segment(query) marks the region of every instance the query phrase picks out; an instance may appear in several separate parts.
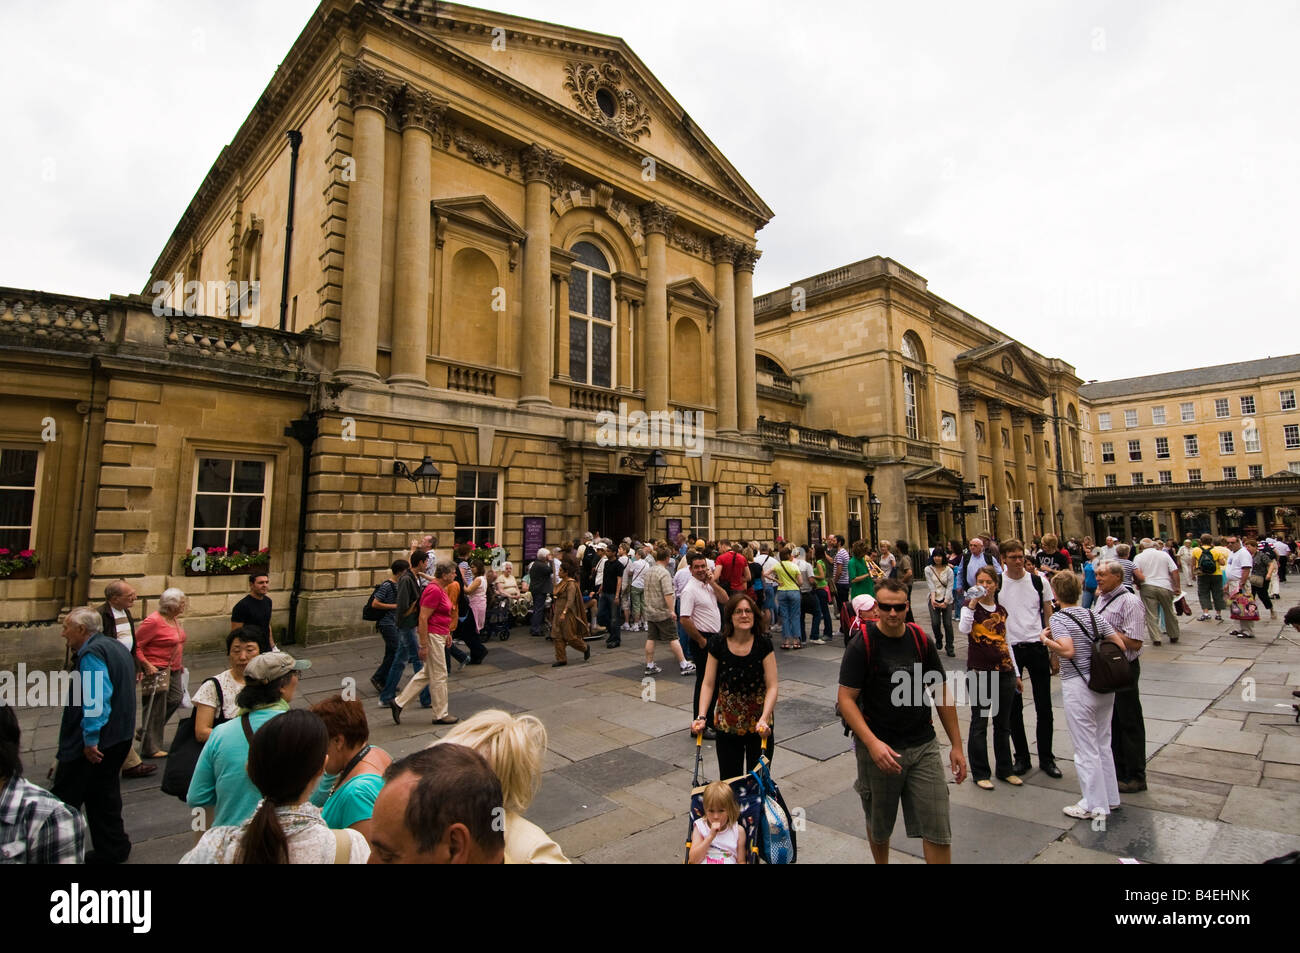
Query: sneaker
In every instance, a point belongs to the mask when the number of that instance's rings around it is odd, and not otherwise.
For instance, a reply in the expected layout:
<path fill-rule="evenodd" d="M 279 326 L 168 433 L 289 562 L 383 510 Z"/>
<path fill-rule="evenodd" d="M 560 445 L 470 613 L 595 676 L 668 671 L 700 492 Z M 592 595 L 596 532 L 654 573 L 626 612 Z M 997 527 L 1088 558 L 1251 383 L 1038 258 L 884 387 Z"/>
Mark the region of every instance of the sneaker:
<path fill-rule="evenodd" d="M 1063 807 L 1063 813 L 1068 816 L 1078 819 L 1090 819 L 1094 817 L 1093 812 L 1089 811 L 1083 807 L 1082 802 Z"/>
<path fill-rule="evenodd" d="M 645 674 L 649 675 L 662 674 L 662 669 L 655 663 L 650 663 L 645 666 Z"/>
<path fill-rule="evenodd" d="M 639 625 L 639 631 L 645 632 L 648 631 L 648 622 L 642 621 Z"/>
<path fill-rule="evenodd" d="M 697 670 L 695 663 L 688 661 L 684 661 L 680 667 L 680 674 L 683 676 L 694 674 Z"/>
<path fill-rule="evenodd" d="M 1208 613 L 1203 613 L 1198 617 L 1197 621 L 1205 621 L 1209 620 L 1210 616 Z"/>
<path fill-rule="evenodd" d="M 1249 639 L 1256 638 L 1253 632 L 1247 633 L 1249 632 L 1240 631 L 1235 633 L 1238 638 Z"/>

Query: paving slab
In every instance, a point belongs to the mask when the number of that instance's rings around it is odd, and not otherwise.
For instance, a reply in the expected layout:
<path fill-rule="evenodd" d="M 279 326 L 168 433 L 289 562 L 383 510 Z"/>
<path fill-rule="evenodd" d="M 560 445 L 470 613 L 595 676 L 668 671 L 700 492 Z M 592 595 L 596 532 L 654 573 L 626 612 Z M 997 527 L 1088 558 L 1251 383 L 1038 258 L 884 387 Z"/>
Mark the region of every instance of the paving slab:
<path fill-rule="evenodd" d="M 689 770 L 693 769 L 696 758 L 696 749 L 695 738 L 687 728 L 666 734 L 632 746 L 634 750 L 681 768 Z M 716 766 L 716 756 L 713 742 L 706 740 L 702 742 L 702 764 L 712 769 Z"/>
<path fill-rule="evenodd" d="M 1198 790 L 1185 786 L 1188 782 L 1184 779 L 1178 779 L 1184 786 L 1178 786 L 1164 781 L 1163 777 L 1147 773 L 1148 791 L 1121 795 L 1121 802 L 1126 807 L 1133 806 L 1212 821 L 1217 820 L 1231 788 L 1227 785 L 1216 785 L 1222 791 L 1212 792 Z"/>
<path fill-rule="evenodd" d="M 460 690 L 449 694 L 448 699 L 449 709 L 463 720 L 481 711 L 493 709 L 503 710 L 512 714 L 517 714 L 525 710 L 522 706 L 497 694 L 489 694 L 483 691 L 469 690 Z"/>
<path fill-rule="evenodd" d="M 837 722 L 783 742 L 784 747 L 789 748 L 817 761 L 824 761 L 851 750 L 851 738 L 845 735 L 842 726 Z"/>
<path fill-rule="evenodd" d="M 561 685 L 535 676 L 529 676 L 513 681 L 500 684 L 483 689 L 483 693 L 519 706 L 522 711 L 554 706 L 561 703 L 581 698 L 591 697 L 592 693 L 583 689 Z"/>
<path fill-rule="evenodd" d="M 1265 742 L 1266 736 L 1262 734 L 1195 726 L 1189 726 L 1178 735 L 1177 742 L 1181 745 L 1252 755 L 1258 755 Z"/>
<path fill-rule="evenodd" d="M 1140 691 L 1144 699 L 1148 696 L 1169 696 L 1210 700 L 1215 700 L 1227 690 L 1224 686 L 1210 683 L 1149 679 L 1144 667 L 1140 680 Z"/>
<path fill-rule="evenodd" d="M 1139 680 L 1139 690 L 1144 717 L 1170 721 L 1185 721 L 1197 717 L 1208 707 L 1209 701 L 1205 699 L 1187 698 L 1168 696 L 1149 696 L 1142 692 L 1142 684 Z"/>
<path fill-rule="evenodd" d="M 1110 853 L 1118 857 L 1131 857 L 1147 863 L 1175 863 L 1190 864 L 1201 863 L 1207 858 L 1212 840 L 1223 825 L 1210 821 L 1179 816 L 1128 805 L 1114 813 L 1107 818 L 1104 830 L 1094 830 L 1088 821 L 1078 821 L 1070 836 L 1085 848 Z"/>
<path fill-rule="evenodd" d="M 1290 737 L 1280 734 L 1271 734 L 1266 736 L 1263 746 L 1262 757 L 1264 761 L 1300 765 L 1300 738 Z"/>
<path fill-rule="evenodd" d="M 1300 794 L 1290 794 L 1251 787 L 1234 786 L 1220 814 L 1220 820 L 1236 825 L 1296 835 L 1300 835 Z"/>
<path fill-rule="evenodd" d="M 960 785 L 949 785 L 950 803 L 1008 818 L 1012 818 L 1063 830 L 1072 828 L 1075 821 L 1062 813 L 1062 808 L 1068 804 L 1077 802 L 1078 797 L 1055 790 L 1030 784 L 1014 787 L 995 780 L 995 788 L 992 792 L 981 789 L 969 780 Z"/>
<path fill-rule="evenodd" d="M 629 784 L 666 774 L 672 769 L 672 765 L 628 748 L 620 747 L 586 759 L 578 761 L 557 770 L 554 775 L 564 778 L 601 795 L 625 787 Z"/>
<path fill-rule="evenodd" d="M 1216 751 L 1177 744 L 1172 744 L 1165 747 L 1149 764 L 1149 770 L 1170 774 L 1233 784 L 1256 785 L 1261 775 L 1262 763 L 1250 756 L 1228 752 Z"/>
<path fill-rule="evenodd" d="M 1062 835 L 1060 829 L 1023 820 L 1010 820 L 1001 815 L 956 804 L 950 804 L 952 836 L 952 863 L 957 864 L 1026 864 L 1039 854 L 1045 845 Z M 900 807 L 899 817 L 890 841 L 892 851 L 923 857 L 922 839 L 907 837 Z"/>
<path fill-rule="evenodd" d="M 146 864 L 173 865 L 196 844 L 195 834 L 187 829 L 182 833 L 154 837 L 147 840 L 133 840 L 132 851 L 126 863 L 134 865 Z"/>
<path fill-rule="evenodd" d="M 659 810 L 648 816 L 628 806 L 616 805 L 615 809 L 550 832 L 551 836 L 569 858 L 580 857 L 608 843 L 620 841 L 630 836 L 654 827 L 667 820 Z"/>
<path fill-rule="evenodd" d="M 1090 865 L 1117 864 L 1118 860 L 1115 856 L 1106 852 L 1088 849 L 1066 839 L 1052 842 L 1029 863 L 1035 864 Z"/>
<path fill-rule="evenodd" d="M 689 714 L 684 714 L 681 710 L 657 704 L 646 704 L 631 712 L 617 713 L 607 716 L 605 720 L 641 731 L 649 735 L 657 737 L 688 729 L 691 722 Z"/>
<path fill-rule="evenodd" d="M 569 780 L 555 771 L 544 775 L 541 787 L 525 815 L 527 819 L 541 827 L 544 831 L 553 832 L 618 808 L 617 803 L 582 785 Z"/>
<path fill-rule="evenodd" d="M 609 841 L 582 854 L 579 859 L 584 863 L 611 864 L 684 864 L 686 838 L 689 827 L 688 807 L 677 817 L 631 835 Z"/>
<path fill-rule="evenodd" d="M 1292 851 L 1300 850 L 1300 836 L 1281 834 L 1273 830 L 1260 830 L 1234 825 L 1222 825 L 1211 843 L 1204 862 L 1219 864 L 1256 864 Z"/>

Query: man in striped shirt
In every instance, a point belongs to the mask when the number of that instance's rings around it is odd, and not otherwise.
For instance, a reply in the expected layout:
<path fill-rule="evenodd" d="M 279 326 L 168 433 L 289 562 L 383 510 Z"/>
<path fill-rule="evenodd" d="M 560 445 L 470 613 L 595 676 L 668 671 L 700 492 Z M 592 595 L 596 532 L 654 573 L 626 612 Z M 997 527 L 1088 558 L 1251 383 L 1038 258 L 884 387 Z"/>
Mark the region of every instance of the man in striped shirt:
<path fill-rule="evenodd" d="M 849 601 L 850 584 L 848 572 L 850 553 L 838 536 L 831 535 L 827 539 L 828 553 L 833 552 L 833 580 L 835 585 L 837 608 L 841 607 Z M 841 624 L 841 636 L 848 635 Z M 843 615 L 841 608 L 840 615 L 842 621 Z"/>
<path fill-rule="evenodd" d="M 1145 767 L 1146 762 L 1145 729 L 1138 688 L 1140 670 L 1139 657 L 1143 649 L 1146 630 L 1146 610 L 1142 599 L 1124 586 L 1124 569 L 1119 560 L 1103 559 L 1096 570 L 1098 590 L 1092 609 L 1108 622 L 1124 643 L 1132 677 L 1131 687 L 1116 692 L 1112 724 L 1112 751 L 1120 793 L 1134 793 L 1147 790 Z"/>

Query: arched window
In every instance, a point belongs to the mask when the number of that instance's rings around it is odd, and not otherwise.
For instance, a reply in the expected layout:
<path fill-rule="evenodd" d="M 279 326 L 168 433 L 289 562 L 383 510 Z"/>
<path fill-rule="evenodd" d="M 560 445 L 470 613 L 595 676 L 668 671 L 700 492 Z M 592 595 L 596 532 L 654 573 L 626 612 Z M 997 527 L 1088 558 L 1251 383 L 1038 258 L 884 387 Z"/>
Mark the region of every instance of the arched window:
<path fill-rule="evenodd" d="M 902 375 L 906 435 L 909 439 L 918 440 L 922 435 L 921 390 L 921 366 L 924 362 L 924 350 L 919 338 L 909 330 L 902 338 L 901 352 L 905 362 Z"/>
<path fill-rule="evenodd" d="M 569 250 L 579 259 L 571 268 L 569 287 L 569 376 L 574 381 L 604 388 L 615 387 L 615 340 L 616 319 L 613 309 L 614 289 L 611 269 L 606 255 L 595 245 L 581 240 Z"/>

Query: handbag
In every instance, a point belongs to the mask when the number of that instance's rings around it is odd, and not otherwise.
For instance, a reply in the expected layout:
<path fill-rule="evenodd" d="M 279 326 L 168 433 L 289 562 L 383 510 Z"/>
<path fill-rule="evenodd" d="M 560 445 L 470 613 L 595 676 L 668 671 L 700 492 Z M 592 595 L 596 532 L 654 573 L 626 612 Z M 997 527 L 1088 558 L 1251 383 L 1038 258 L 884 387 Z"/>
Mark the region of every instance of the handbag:
<path fill-rule="evenodd" d="M 1263 576 L 1259 574 L 1251 574 L 1248 578 L 1249 583 L 1252 588 L 1263 588 L 1265 584 L 1265 581 Z"/>
<path fill-rule="evenodd" d="M 190 674 L 187 667 L 182 670 L 181 682 L 182 688 L 182 698 L 178 707 L 182 710 L 189 710 L 193 708 L 193 703 L 189 691 L 189 678 Z"/>
<path fill-rule="evenodd" d="M 1252 598 L 1246 587 L 1244 587 L 1230 597 L 1230 616 L 1233 621 L 1248 622 L 1259 621 L 1260 617 L 1257 603 Z"/>
<path fill-rule="evenodd" d="M 158 668 L 153 675 L 143 675 L 140 684 L 142 695 L 166 694 L 170 686 L 170 671 L 166 668 Z"/>
<path fill-rule="evenodd" d="M 197 740 L 195 733 L 195 714 L 179 722 L 167 757 L 160 788 L 162 793 L 176 796 L 184 802 L 204 743 Z M 213 727 L 221 724 L 226 720 L 224 716 L 224 694 L 219 681 L 213 677 L 205 680 L 214 682 L 218 698 Z"/>
<path fill-rule="evenodd" d="M 1067 612 L 1064 617 L 1075 623 L 1090 641 L 1092 646 L 1088 684 L 1089 689 L 1099 694 L 1108 694 L 1130 687 L 1132 683 L 1132 671 L 1124 651 L 1116 644 L 1100 636 L 1096 626 L 1096 615 L 1090 612 L 1089 616 L 1092 632 L 1090 637 L 1079 621 Z M 1083 674 L 1072 657 L 1071 662 L 1080 678 Z"/>

